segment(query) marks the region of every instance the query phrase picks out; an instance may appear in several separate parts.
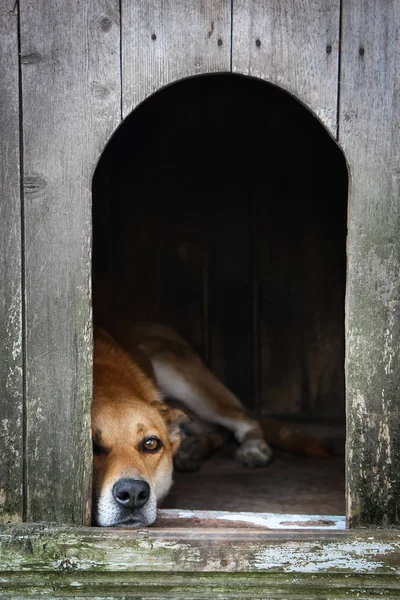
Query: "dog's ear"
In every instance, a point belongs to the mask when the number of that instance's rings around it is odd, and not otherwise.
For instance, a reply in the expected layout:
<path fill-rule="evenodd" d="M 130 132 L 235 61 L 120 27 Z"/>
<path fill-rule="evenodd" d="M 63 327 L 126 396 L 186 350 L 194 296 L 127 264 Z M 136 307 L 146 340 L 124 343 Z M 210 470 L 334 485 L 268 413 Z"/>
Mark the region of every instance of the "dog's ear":
<path fill-rule="evenodd" d="M 170 441 L 172 445 L 173 454 L 175 454 L 178 449 L 181 442 L 181 427 L 185 424 L 191 422 L 192 420 L 185 412 L 179 409 L 171 407 L 164 403 L 158 403 L 157 408 L 160 411 L 167 426 Z"/>

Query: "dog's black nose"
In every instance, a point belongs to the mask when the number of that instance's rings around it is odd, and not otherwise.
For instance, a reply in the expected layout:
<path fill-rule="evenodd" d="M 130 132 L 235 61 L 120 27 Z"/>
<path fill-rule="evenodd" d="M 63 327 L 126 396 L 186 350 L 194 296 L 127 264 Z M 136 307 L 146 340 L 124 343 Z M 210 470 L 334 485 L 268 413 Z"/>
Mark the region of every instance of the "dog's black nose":
<path fill-rule="evenodd" d="M 112 491 L 114 497 L 117 503 L 123 507 L 132 510 L 142 507 L 147 501 L 150 495 L 150 487 L 146 481 L 128 478 L 124 478 L 117 481 L 114 485 Z"/>

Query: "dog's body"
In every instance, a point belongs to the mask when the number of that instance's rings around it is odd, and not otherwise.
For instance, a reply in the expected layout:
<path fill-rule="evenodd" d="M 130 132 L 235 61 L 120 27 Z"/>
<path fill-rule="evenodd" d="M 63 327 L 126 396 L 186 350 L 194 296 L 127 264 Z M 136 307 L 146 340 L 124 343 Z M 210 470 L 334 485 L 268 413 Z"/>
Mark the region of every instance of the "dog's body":
<path fill-rule="evenodd" d="M 234 435 L 238 445 L 236 459 L 248 467 L 262 467 L 270 461 L 272 452 L 264 437 L 275 446 L 294 453 L 317 457 L 329 456 L 324 444 L 318 439 L 274 419 L 261 419 L 262 425 L 248 416 L 238 399 L 221 383 L 183 339 L 172 329 L 164 325 L 113 319 L 102 320 L 102 328 L 95 327 L 94 364 L 94 385 L 92 411 L 92 427 L 94 458 L 93 487 L 93 523 L 102 526 L 147 526 L 155 521 L 157 504 L 168 492 L 172 483 L 173 462 L 180 470 L 196 470 L 206 456 L 225 442 L 227 432 Z"/>
<path fill-rule="evenodd" d="M 163 325 L 118 321 L 108 328 L 113 337 L 100 328 L 95 330 L 94 381 L 92 416 L 92 427 L 94 444 L 93 519 L 95 524 L 106 526 L 130 525 L 137 526 L 149 525 L 155 520 L 157 503 L 166 495 L 172 483 L 173 457 L 178 468 L 189 470 L 198 468 L 202 459 L 211 451 L 219 447 L 224 442 L 223 428 L 233 433 L 238 443 L 237 459 L 249 467 L 263 466 L 268 463 L 272 453 L 265 441 L 260 425 L 246 415 L 239 401 L 211 372 L 176 332 Z M 166 405 L 163 401 L 164 395 L 178 403 L 195 418 L 192 423 L 179 408 Z"/>

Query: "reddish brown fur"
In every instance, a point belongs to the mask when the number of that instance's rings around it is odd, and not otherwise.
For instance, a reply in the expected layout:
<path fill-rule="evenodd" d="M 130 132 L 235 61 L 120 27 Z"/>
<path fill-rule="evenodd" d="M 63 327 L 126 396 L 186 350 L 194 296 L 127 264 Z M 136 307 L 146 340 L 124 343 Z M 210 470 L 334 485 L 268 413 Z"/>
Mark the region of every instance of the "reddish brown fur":
<path fill-rule="evenodd" d="M 145 516 L 146 525 L 154 521 L 155 515 L 155 499 L 160 500 L 171 487 L 173 457 L 180 468 L 191 470 L 199 467 L 203 458 L 222 444 L 224 440 L 220 426 L 232 432 L 238 441 L 237 460 L 250 467 L 259 467 L 268 464 L 272 454 L 264 436 L 275 446 L 294 452 L 317 456 L 326 456 L 325 450 L 318 439 L 297 432 L 294 428 L 268 418 L 261 424 L 248 416 L 240 402 L 215 376 L 175 331 L 164 325 L 119 320 L 112 312 L 107 315 L 103 314 L 100 322 L 109 330 L 113 337 L 101 329 L 95 329 L 94 388 L 92 414 L 93 439 L 102 450 L 94 455 L 94 490 L 95 522 L 101 525 L 114 524 L 117 511 L 113 487 L 119 479 L 124 478 L 145 481 L 150 485 L 153 497 L 152 517 Z M 188 420 L 184 413 L 163 403 L 160 394 L 160 390 L 183 406 L 196 420 L 181 431 L 181 425 Z M 162 441 L 161 450 L 154 454 L 146 454 L 141 449 L 143 440 L 154 435 Z"/>
<path fill-rule="evenodd" d="M 135 477 L 145 480 L 154 489 L 158 499 L 167 493 L 172 482 L 172 460 L 180 444 L 179 421 L 185 418 L 181 411 L 169 407 L 162 402 L 155 382 L 151 364 L 143 352 L 139 362 L 133 361 L 131 356 L 122 350 L 104 330 L 95 330 L 92 420 L 93 438 L 99 449 L 94 456 L 93 488 L 95 497 L 110 489 L 117 480 L 123 477 Z M 160 451 L 154 454 L 144 453 L 141 449 L 142 441 L 146 438 L 155 436 L 163 442 Z M 138 356 L 141 350 L 137 349 Z"/>

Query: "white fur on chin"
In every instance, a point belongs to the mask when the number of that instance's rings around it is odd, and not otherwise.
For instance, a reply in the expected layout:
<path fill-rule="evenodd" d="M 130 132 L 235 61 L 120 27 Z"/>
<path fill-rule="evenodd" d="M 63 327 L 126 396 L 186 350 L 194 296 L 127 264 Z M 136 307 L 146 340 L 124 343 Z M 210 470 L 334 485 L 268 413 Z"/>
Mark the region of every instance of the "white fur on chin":
<path fill-rule="evenodd" d="M 151 525 L 156 519 L 157 500 L 153 491 L 151 489 L 150 497 L 144 506 L 136 510 L 130 514 L 126 510 L 119 507 L 114 498 L 110 488 L 100 495 L 94 503 L 93 512 L 94 510 L 94 523 L 99 526 L 106 527 L 116 527 L 121 526 L 137 528 Z"/>

